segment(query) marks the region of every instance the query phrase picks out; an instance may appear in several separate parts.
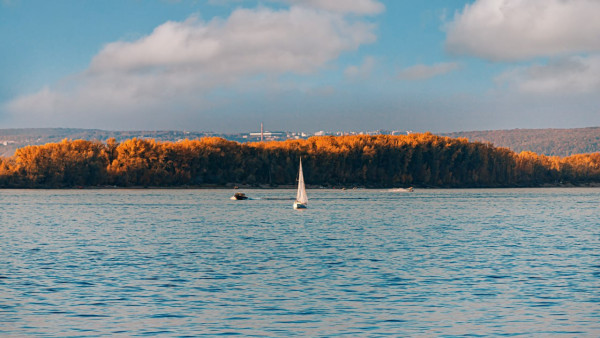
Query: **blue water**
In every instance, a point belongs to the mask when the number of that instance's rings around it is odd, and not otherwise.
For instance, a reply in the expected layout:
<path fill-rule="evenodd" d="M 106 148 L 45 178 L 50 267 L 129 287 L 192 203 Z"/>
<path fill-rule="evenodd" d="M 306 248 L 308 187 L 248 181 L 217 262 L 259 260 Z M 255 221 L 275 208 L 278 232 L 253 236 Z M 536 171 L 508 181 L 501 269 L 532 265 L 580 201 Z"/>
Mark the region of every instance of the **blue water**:
<path fill-rule="evenodd" d="M 295 190 L 245 190 L 255 200 L 229 201 L 230 190 L 0 190 L 0 337 L 214 336 L 273 337 L 450 336 L 523 336 L 600 337 L 600 189 L 582 189 L 424 190 L 407 193 L 393 193 L 381 190 L 309 190 L 309 210 L 297 211 L 291 209 Z"/>

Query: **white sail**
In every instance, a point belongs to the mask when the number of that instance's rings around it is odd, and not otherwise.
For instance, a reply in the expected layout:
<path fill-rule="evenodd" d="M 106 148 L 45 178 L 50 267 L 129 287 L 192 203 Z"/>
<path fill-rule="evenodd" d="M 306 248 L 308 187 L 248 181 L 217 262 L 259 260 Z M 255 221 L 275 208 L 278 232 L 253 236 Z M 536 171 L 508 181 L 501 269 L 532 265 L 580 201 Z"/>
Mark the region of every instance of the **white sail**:
<path fill-rule="evenodd" d="M 298 189 L 297 194 L 296 201 L 301 203 L 303 204 L 307 204 L 308 202 L 308 198 L 306 193 L 304 180 L 303 175 L 301 158 L 300 160 L 299 172 L 298 185 Z"/>

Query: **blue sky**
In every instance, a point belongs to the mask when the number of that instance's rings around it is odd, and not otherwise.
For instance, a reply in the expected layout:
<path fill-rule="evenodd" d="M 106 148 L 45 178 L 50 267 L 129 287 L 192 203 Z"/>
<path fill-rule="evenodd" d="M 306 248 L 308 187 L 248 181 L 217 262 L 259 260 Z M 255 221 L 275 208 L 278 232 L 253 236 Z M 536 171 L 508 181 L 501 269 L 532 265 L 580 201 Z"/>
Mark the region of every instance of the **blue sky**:
<path fill-rule="evenodd" d="M 425 1 L 371 0 L 178 0 L 0 0 L 0 128 L 29 127 L 73 127 L 117 130 L 164 129 L 227 132 L 255 130 L 262 121 L 269 130 L 314 131 L 406 130 L 439 132 L 494 129 L 600 126 L 600 23 L 597 19 L 599 0 L 429 0 Z"/>

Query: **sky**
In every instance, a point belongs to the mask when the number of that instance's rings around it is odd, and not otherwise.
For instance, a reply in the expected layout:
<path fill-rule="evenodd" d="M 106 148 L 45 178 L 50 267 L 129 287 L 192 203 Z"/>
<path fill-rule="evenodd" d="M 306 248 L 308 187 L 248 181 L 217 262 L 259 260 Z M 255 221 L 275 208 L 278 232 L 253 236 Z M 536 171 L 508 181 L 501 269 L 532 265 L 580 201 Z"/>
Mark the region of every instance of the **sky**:
<path fill-rule="evenodd" d="M 566 128 L 600 126 L 600 4 L 598 0 L 281 0 L 0 0 L 0 128 L 29 128 L 52 127 L 118 130 L 181 130 L 232 133 L 258 130 L 261 122 L 271 131 L 344 131 L 401 130 L 441 132 L 527 128 Z"/>

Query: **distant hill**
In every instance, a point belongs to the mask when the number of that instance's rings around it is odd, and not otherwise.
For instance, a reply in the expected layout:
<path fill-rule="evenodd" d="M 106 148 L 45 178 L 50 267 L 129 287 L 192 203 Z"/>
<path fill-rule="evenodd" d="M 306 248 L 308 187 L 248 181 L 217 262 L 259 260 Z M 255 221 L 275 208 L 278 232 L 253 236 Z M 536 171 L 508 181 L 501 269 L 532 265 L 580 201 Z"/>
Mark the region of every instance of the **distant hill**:
<path fill-rule="evenodd" d="M 524 129 L 502 130 L 459 132 L 448 133 L 442 134 L 443 136 L 468 138 L 471 141 L 489 142 L 499 147 L 506 147 L 516 152 L 529 151 L 550 156 L 560 156 L 562 157 L 576 154 L 600 152 L 600 127 L 592 127 L 590 128 L 558 129 Z"/>
<path fill-rule="evenodd" d="M 499 147 L 506 147 L 516 152 L 529 151 L 550 156 L 567 156 L 575 154 L 600 152 L 600 126 L 590 128 L 564 129 L 522 129 L 458 132 L 439 134 L 455 138 L 460 137 L 467 138 L 471 141 L 489 142 Z M 31 128 L 27 129 L 0 129 L 0 156 L 7 157 L 12 156 L 16 149 L 30 145 L 39 145 L 59 142 L 65 139 L 99 140 L 103 142 L 110 138 L 114 138 L 119 142 L 135 138 L 174 142 L 185 139 L 195 139 L 210 136 L 221 137 L 231 141 L 246 142 L 252 140 L 247 133 L 233 134 L 224 134 L 209 132 L 170 131 L 110 131 L 94 129 L 54 128 Z"/>
<path fill-rule="evenodd" d="M 30 145 L 42 145 L 48 143 L 55 143 L 67 139 L 75 140 L 79 139 L 92 141 L 98 140 L 103 142 L 110 138 L 115 138 L 118 143 L 128 139 L 137 138 L 144 138 L 154 139 L 158 141 L 167 141 L 174 142 L 185 139 L 195 139 L 208 136 L 217 136 L 233 140 L 237 140 L 234 134 L 229 135 L 206 132 L 168 131 L 111 131 L 92 129 L 60 128 L 25 128 L 23 129 L 0 129 L 0 156 L 9 157 L 13 155 L 16 149 Z"/>

